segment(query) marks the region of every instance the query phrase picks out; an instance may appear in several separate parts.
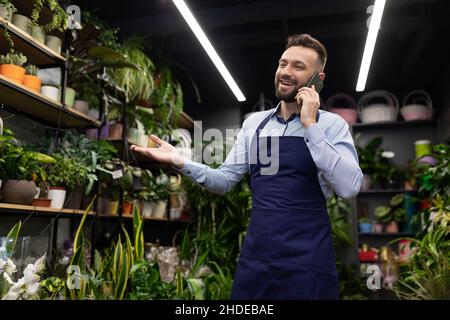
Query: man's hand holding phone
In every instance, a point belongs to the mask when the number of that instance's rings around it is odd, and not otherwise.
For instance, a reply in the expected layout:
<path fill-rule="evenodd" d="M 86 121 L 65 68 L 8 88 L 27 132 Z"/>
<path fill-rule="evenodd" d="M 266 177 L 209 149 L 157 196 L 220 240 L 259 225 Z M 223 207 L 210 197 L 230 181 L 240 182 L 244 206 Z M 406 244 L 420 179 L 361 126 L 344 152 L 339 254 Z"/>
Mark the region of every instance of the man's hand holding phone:
<path fill-rule="evenodd" d="M 299 89 L 297 94 L 295 98 L 297 102 L 299 108 L 300 114 L 300 119 L 304 127 L 308 128 L 311 124 L 316 123 L 316 118 L 318 111 L 320 107 L 320 98 L 319 94 L 316 90 L 313 84 L 311 88 L 307 87 L 303 87 Z"/>

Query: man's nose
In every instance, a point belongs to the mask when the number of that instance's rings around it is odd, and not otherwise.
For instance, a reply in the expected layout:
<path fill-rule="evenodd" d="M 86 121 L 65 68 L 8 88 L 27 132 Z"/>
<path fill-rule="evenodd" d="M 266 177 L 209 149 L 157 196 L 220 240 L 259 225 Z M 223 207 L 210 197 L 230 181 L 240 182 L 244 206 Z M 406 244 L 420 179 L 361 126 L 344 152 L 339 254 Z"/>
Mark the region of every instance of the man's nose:
<path fill-rule="evenodd" d="M 292 67 L 289 65 L 286 66 L 281 70 L 280 74 L 281 76 L 285 76 L 292 77 L 293 73 L 292 72 Z"/>

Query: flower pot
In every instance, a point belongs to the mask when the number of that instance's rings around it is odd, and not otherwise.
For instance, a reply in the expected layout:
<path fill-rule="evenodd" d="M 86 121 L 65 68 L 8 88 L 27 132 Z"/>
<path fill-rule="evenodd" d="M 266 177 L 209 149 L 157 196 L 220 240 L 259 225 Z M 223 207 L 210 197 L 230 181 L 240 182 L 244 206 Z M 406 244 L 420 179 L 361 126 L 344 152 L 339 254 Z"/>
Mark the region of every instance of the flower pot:
<path fill-rule="evenodd" d="M 153 206 L 153 202 L 140 200 L 140 206 L 142 213 L 142 214 L 145 218 L 149 218 L 152 216 Z"/>
<path fill-rule="evenodd" d="M 90 118 L 98 120 L 99 118 L 99 111 L 95 109 L 89 109 L 88 115 Z"/>
<path fill-rule="evenodd" d="M 48 35 L 45 38 L 45 45 L 54 51 L 59 54 L 61 53 L 62 45 L 62 40 L 56 36 Z"/>
<path fill-rule="evenodd" d="M 373 226 L 373 233 L 378 234 L 379 234 L 383 233 L 383 229 L 384 225 L 381 223 L 375 223 Z"/>
<path fill-rule="evenodd" d="M 167 211 L 166 213 L 167 205 L 167 200 L 162 200 L 155 203 L 152 214 L 152 217 L 162 219 L 167 218 Z"/>
<path fill-rule="evenodd" d="M 150 138 L 150 137 L 149 135 L 148 142 L 147 146 L 151 148 L 157 148 L 159 145 Z"/>
<path fill-rule="evenodd" d="M 112 123 L 107 125 L 109 126 L 108 130 L 108 138 L 111 139 L 122 139 L 123 131 L 123 125 L 120 123 Z"/>
<path fill-rule="evenodd" d="M 417 140 L 419 141 L 415 141 L 415 153 L 416 159 L 429 155 L 431 155 L 432 151 L 431 142 L 430 140 Z"/>
<path fill-rule="evenodd" d="M 132 202 L 127 201 L 123 201 L 122 210 L 122 215 L 124 215 L 128 216 L 132 215 L 134 203 Z"/>
<path fill-rule="evenodd" d="M 31 204 L 37 192 L 36 188 L 36 184 L 32 181 L 24 180 L 7 180 L 2 183 L 2 187 L 1 191 L 2 195 L 2 200 L 7 203 L 27 205 Z"/>
<path fill-rule="evenodd" d="M 109 137 L 109 124 L 106 125 L 105 125 L 101 128 L 100 132 L 99 139 L 108 139 Z"/>
<path fill-rule="evenodd" d="M 60 100 L 60 89 L 56 87 L 52 86 L 42 86 L 41 89 L 41 94 L 46 97 L 59 102 Z"/>
<path fill-rule="evenodd" d="M 49 190 L 48 194 L 48 198 L 52 200 L 51 203 L 51 207 L 53 208 L 62 209 L 64 206 L 66 195 L 66 191 L 64 187 L 50 187 Z"/>
<path fill-rule="evenodd" d="M 37 92 L 40 92 L 41 86 L 41 80 L 39 77 L 32 75 L 25 75 L 22 84 L 26 87 Z"/>
<path fill-rule="evenodd" d="M 92 128 L 90 129 L 86 129 L 85 132 L 86 137 L 91 140 L 97 140 L 98 138 L 98 129 L 96 128 Z"/>
<path fill-rule="evenodd" d="M 0 74 L 4 75 L 5 76 L 12 81 L 18 84 L 22 84 L 23 81 L 25 76 L 25 69 L 22 67 L 12 64 L 1 64 L 0 67 Z"/>
<path fill-rule="evenodd" d="M 115 200 L 111 200 L 109 198 L 106 202 L 105 213 L 107 215 L 118 215 L 118 213 L 119 201 Z"/>
<path fill-rule="evenodd" d="M 4 18 L 6 21 L 10 22 L 12 18 L 13 12 L 12 10 L 8 8 L 1 5 L 0 6 L 0 17 Z"/>
<path fill-rule="evenodd" d="M 87 101 L 81 100 L 75 100 L 73 108 L 74 109 L 78 111 L 83 114 L 88 115 L 89 111 L 89 104 Z"/>
<path fill-rule="evenodd" d="M 390 223 L 386 225 L 386 233 L 398 233 L 399 231 L 398 223 L 395 221 L 391 221 Z"/>
<path fill-rule="evenodd" d="M 17 14 L 13 14 L 12 17 L 11 22 L 16 26 L 22 30 L 29 34 L 31 33 L 31 28 L 32 24 L 30 19 L 27 17 L 23 15 Z"/>
<path fill-rule="evenodd" d="M 30 29 L 31 29 L 31 36 L 37 41 L 43 44 L 45 44 L 46 33 L 45 35 L 45 33 L 40 26 L 34 25 L 32 25 Z"/>
<path fill-rule="evenodd" d="M 371 178 L 368 174 L 364 174 L 363 176 L 363 180 L 361 188 L 361 191 L 368 191 L 371 187 Z"/>
<path fill-rule="evenodd" d="M 144 146 L 144 147 L 148 145 L 149 136 L 146 134 L 145 133 L 141 133 L 138 137 L 137 141 L 138 145 L 143 146 Z"/>
<path fill-rule="evenodd" d="M 71 107 L 70 108 L 74 106 L 74 104 L 76 92 L 73 88 L 67 87 L 65 89 L 64 103 L 67 107 Z"/>
<path fill-rule="evenodd" d="M 127 136 L 129 140 L 136 144 L 138 144 L 138 129 L 136 128 L 128 128 Z"/>
<path fill-rule="evenodd" d="M 359 227 L 360 233 L 371 233 L 372 225 L 371 223 L 359 223 Z"/>
<path fill-rule="evenodd" d="M 32 205 L 38 207 L 50 207 L 51 203 L 52 200 L 47 198 L 36 198 L 32 200 Z"/>

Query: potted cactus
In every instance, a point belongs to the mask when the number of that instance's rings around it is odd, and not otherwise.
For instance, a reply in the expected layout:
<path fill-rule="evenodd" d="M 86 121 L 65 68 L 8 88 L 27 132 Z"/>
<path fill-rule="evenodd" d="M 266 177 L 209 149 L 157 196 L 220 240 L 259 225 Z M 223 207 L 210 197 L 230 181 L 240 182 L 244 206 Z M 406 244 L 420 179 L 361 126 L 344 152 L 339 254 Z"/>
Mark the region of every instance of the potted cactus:
<path fill-rule="evenodd" d="M 25 67 L 26 73 L 22 84 L 28 88 L 29 88 L 35 91 L 40 92 L 41 88 L 41 79 L 37 76 L 39 69 L 34 65 L 28 65 Z"/>
<path fill-rule="evenodd" d="M 0 55 L 0 74 L 4 75 L 14 82 L 19 83 L 17 84 L 22 84 L 23 80 L 25 76 L 25 68 L 21 67 L 27 62 L 27 58 L 21 53 L 16 53 L 11 49 L 10 52 L 5 55 Z"/>
<path fill-rule="evenodd" d="M 11 0 L 0 0 L 0 17 L 4 18 L 6 21 L 10 22 L 12 18 L 12 16 L 17 10 L 14 5 L 9 1 Z"/>

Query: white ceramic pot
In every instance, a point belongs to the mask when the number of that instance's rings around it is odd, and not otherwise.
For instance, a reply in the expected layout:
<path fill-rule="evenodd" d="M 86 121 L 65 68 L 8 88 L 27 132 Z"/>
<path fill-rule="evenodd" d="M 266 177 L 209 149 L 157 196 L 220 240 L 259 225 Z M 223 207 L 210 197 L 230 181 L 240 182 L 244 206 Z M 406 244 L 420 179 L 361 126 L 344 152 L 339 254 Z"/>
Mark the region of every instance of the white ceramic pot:
<path fill-rule="evenodd" d="M 59 102 L 60 100 L 60 89 L 56 87 L 52 86 L 42 86 L 41 89 L 41 94 L 51 99 Z"/>
<path fill-rule="evenodd" d="M 11 22 L 16 26 L 22 30 L 29 34 L 31 34 L 31 20 L 27 17 L 23 15 L 18 14 L 14 14 L 13 13 Z"/>
<path fill-rule="evenodd" d="M 153 208 L 152 217 L 162 219 L 167 218 L 167 212 L 166 214 L 167 204 L 167 200 L 163 200 L 165 201 L 159 201 L 155 203 Z"/>
<path fill-rule="evenodd" d="M 89 109 L 88 117 L 89 116 L 91 118 L 95 119 L 99 119 L 99 111 L 94 109 Z"/>
<path fill-rule="evenodd" d="M 138 136 L 138 139 L 137 144 L 141 146 L 145 146 L 144 147 L 148 145 L 148 141 L 149 137 L 148 135 L 144 133 L 140 133 Z"/>
<path fill-rule="evenodd" d="M 140 206 L 142 213 L 142 214 L 145 218 L 149 218 L 152 216 L 153 208 L 154 203 L 149 201 L 140 201 Z"/>
<path fill-rule="evenodd" d="M 45 37 L 45 45 L 47 46 L 54 51 L 59 54 L 61 53 L 62 45 L 62 40 L 56 36 L 48 35 Z"/>
<path fill-rule="evenodd" d="M 48 193 L 48 198 L 51 199 L 51 203 L 50 207 L 53 208 L 62 209 L 64 205 L 66 196 L 66 191 L 64 188 L 58 187 L 50 187 L 50 189 Z"/>
<path fill-rule="evenodd" d="M 86 115 L 88 115 L 89 111 L 89 105 L 87 101 L 81 100 L 75 100 L 73 108 L 78 111 Z"/>
<path fill-rule="evenodd" d="M 9 10 L 5 7 L 1 5 L 0 6 L 0 17 L 3 17 L 6 21 L 10 22 L 12 18 L 12 14 L 13 14 L 11 10 Z"/>
<path fill-rule="evenodd" d="M 37 41 L 43 44 L 45 43 L 45 39 L 46 35 L 45 33 L 40 26 L 32 25 L 31 28 L 31 36 Z"/>

